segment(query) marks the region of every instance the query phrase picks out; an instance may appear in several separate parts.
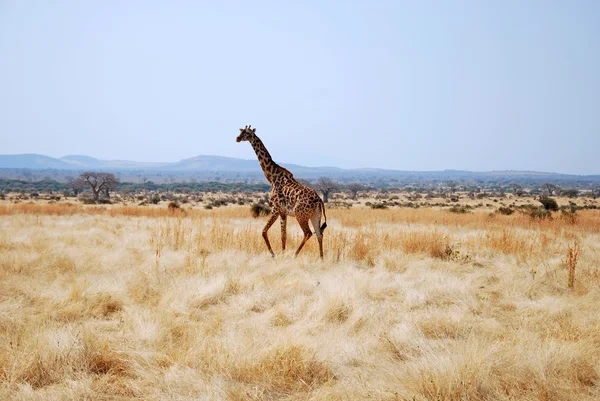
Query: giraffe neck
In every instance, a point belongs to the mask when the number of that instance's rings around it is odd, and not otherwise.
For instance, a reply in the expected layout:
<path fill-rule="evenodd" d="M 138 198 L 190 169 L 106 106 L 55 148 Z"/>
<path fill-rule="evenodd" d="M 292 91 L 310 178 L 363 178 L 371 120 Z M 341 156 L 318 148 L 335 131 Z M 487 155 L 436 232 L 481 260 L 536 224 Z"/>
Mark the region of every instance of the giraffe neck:
<path fill-rule="evenodd" d="M 281 167 L 276 164 L 271 157 L 269 153 L 261 140 L 255 135 L 250 141 L 250 142 L 256 154 L 261 167 L 269 183 L 273 184 L 274 179 L 277 174 L 280 173 Z"/>

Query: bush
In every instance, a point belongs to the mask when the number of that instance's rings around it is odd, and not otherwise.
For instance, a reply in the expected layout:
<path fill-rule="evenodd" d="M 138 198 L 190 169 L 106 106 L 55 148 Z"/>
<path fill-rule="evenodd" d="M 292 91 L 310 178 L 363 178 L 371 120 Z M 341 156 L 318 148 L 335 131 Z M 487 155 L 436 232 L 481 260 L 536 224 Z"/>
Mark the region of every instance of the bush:
<path fill-rule="evenodd" d="M 461 214 L 464 214 L 468 212 L 468 210 L 466 207 L 462 206 L 452 206 L 449 210 L 449 212 Z"/>
<path fill-rule="evenodd" d="M 579 190 L 575 189 L 568 189 L 562 191 L 562 195 L 571 198 L 576 198 L 579 194 Z"/>
<path fill-rule="evenodd" d="M 378 202 L 377 203 L 373 203 L 369 205 L 372 209 L 386 209 L 388 208 L 387 204 Z"/>
<path fill-rule="evenodd" d="M 563 209 L 562 211 L 561 209 L 561 214 L 562 218 L 570 224 L 576 224 L 578 221 L 578 216 L 576 212 L 576 210 L 567 210 Z"/>
<path fill-rule="evenodd" d="M 558 205 L 555 199 L 548 197 L 544 196 L 546 197 L 541 197 L 539 201 L 543 206 L 546 211 L 558 211 L 559 209 Z"/>
<path fill-rule="evenodd" d="M 156 205 L 157 204 L 162 200 L 158 194 L 154 194 L 150 200 L 151 203 Z"/>
<path fill-rule="evenodd" d="M 251 215 L 255 218 L 257 218 L 262 215 L 268 215 L 271 213 L 271 209 L 267 206 L 261 203 L 254 203 L 251 207 Z"/>
<path fill-rule="evenodd" d="M 571 224 L 576 224 L 578 220 L 577 209 L 578 211 L 578 206 L 574 203 L 570 202 L 570 203 L 569 207 L 562 207 L 561 210 L 561 215 L 564 220 Z"/>
<path fill-rule="evenodd" d="M 175 201 L 171 201 L 168 205 L 168 209 L 171 211 L 175 211 L 176 210 L 181 209 L 181 207 L 176 199 Z"/>
<path fill-rule="evenodd" d="M 212 206 L 215 207 L 226 206 L 227 204 L 227 200 L 225 199 L 217 199 L 213 201 L 212 202 Z"/>
<path fill-rule="evenodd" d="M 510 215 L 514 213 L 514 210 L 509 207 L 501 207 L 496 211 L 499 213 L 505 215 Z"/>
<path fill-rule="evenodd" d="M 530 218 L 535 219 L 551 219 L 552 215 L 550 211 L 542 208 L 531 208 L 533 209 L 529 209 L 527 213 Z"/>

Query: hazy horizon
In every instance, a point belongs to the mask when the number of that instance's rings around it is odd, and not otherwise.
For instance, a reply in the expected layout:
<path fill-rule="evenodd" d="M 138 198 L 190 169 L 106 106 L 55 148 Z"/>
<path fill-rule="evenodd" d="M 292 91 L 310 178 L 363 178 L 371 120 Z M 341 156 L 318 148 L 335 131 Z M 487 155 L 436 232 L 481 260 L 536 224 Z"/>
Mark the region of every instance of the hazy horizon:
<path fill-rule="evenodd" d="M 272 2 L 126 2 L 23 2 L 0 1 L 0 119 L 0 154 L 36 153 L 58 158 L 68 155 L 84 155 L 106 160 L 127 160 L 143 162 L 174 162 L 201 154 L 249 159 L 255 158 L 250 144 L 234 142 L 241 126 L 252 124 L 276 161 L 300 165 L 426 171 L 457 170 L 480 171 L 532 171 L 590 175 L 599 173 L 597 150 L 600 146 L 600 9 L 599 2 L 515 1 L 496 3 L 469 1 L 453 4 L 437 2 L 310 2 L 299 4 Z"/>

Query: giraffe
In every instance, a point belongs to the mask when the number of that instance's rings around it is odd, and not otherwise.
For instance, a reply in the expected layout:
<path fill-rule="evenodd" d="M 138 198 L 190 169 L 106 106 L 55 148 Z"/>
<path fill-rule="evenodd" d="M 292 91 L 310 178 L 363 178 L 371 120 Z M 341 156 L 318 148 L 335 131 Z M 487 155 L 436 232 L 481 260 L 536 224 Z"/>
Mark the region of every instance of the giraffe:
<path fill-rule="evenodd" d="M 323 231 L 327 227 L 324 203 L 314 189 L 301 184 L 295 180 L 291 172 L 275 163 L 261 140 L 255 133 L 257 129 L 247 126 L 240 129 L 240 133 L 235 142 L 249 141 L 253 148 L 266 178 L 272 187 L 270 198 L 272 213 L 262 232 L 263 237 L 271 256 L 275 256 L 268 238 L 268 231 L 278 218 L 281 218 L 281 232 L 282 250 L 286 249 L 286 230 L 287 216 L 295 216 L 304 234 L 304 237 L 295 254 L 297 256 L 305 244 L 313 234 L 309 225 L 309 219 L 315 231 L 319 245 L 320 258 L 323 259 Z M 321 226 L 321 213 L 325 220 Z"/>

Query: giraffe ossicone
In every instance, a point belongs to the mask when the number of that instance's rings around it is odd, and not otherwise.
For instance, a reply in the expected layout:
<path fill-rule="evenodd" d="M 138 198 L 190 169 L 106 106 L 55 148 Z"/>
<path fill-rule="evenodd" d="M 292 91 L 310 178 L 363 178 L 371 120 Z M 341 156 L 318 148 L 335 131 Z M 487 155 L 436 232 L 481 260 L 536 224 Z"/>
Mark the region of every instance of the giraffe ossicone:
<path fill-rule="evenodd" d="M 256 128 L 251 128 L 251 124 L 239 129 L 240 133 L 235 142 L 249 141 L 253 148 L 266 178 L 271 185 L 270 201 L 272 208 L 272 213 L 264 229 L 262 234 L 268 249 L 272 256 L 275 256 L 268 238 L 268 231 L 278 218 L 281 218 L 281 231 L 282 249 L 285 250 L 286 244 L 286 228 L 287 216 L 295 216 L 305 236 L 295 254 L 297 256 L 305 244 L 312 235 L 309 224 L 311 222 L 318 238 L 320 257 L 323 258 L 323 232 L 327 225 L 326 220 L 325 207 L 323 202 L 314 189 L 301 184 L 295 180 L 291 172 L 275 163 L 263 143 L 256 134 Z M 321 214 L 324 218 L 324 222 L 321 226 Z"/>

